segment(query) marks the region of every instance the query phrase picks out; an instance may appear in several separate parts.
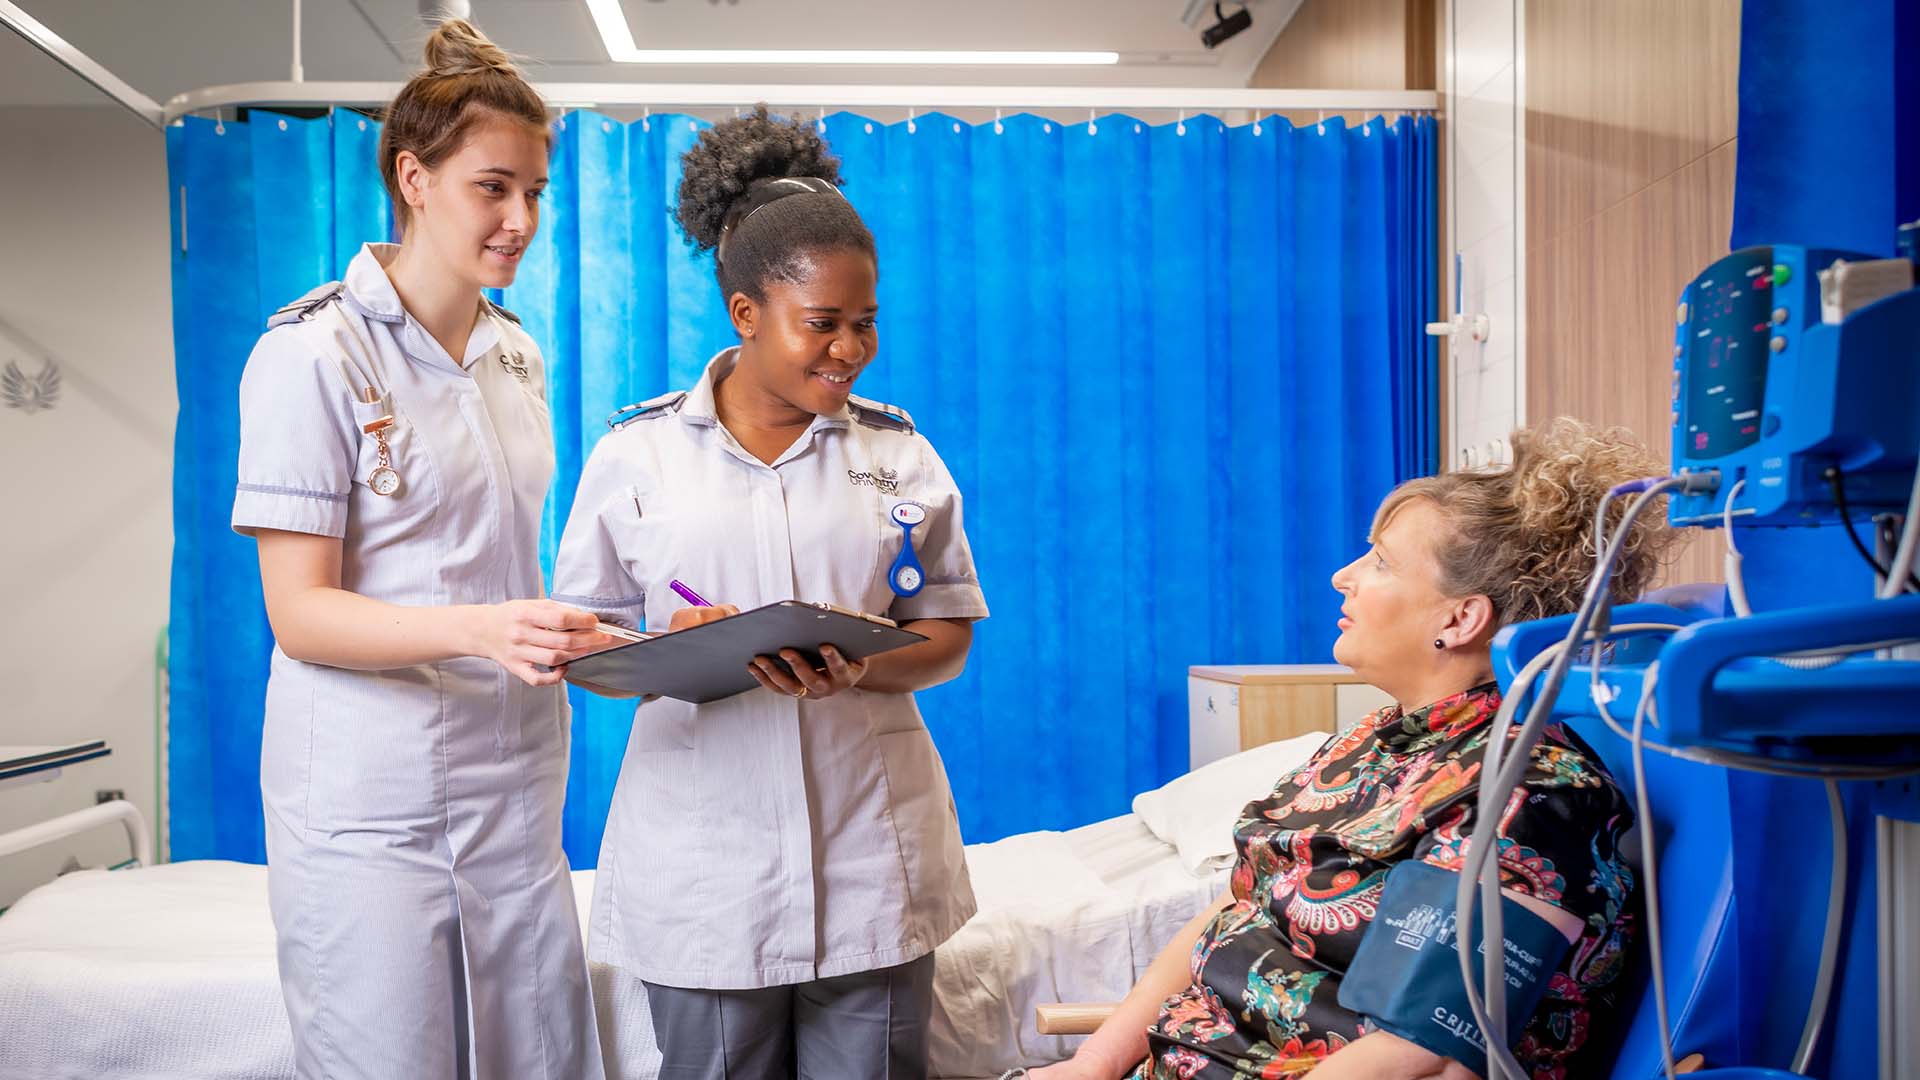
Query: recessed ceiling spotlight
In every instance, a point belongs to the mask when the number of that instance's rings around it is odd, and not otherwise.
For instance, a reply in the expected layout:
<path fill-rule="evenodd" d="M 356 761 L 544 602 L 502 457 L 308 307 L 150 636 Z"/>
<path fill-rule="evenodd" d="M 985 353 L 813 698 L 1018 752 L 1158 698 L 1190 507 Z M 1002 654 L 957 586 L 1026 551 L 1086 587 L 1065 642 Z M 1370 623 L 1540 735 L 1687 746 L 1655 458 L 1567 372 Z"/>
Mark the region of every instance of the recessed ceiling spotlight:
<path fill-rule="evenodd" d="M 790 49 L 642 49 L 637 46 L 619 0 L 584 0 L 613 62 L 664 65 L 872 65 L 969 66 L 992 65 L 1059 66 L 1110 65 L 1119 63 L 1119 53 L 1108 51 L 967 51 L 945 50 L 812 50 Z"/>

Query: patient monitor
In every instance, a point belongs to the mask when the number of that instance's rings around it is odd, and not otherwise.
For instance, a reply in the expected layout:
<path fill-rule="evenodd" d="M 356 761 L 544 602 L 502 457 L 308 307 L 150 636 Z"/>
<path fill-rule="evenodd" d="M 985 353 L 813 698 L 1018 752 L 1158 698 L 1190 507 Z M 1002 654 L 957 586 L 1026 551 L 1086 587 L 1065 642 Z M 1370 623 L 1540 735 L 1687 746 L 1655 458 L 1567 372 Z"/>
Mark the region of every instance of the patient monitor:
<path fill-rule="evenodd" d="M 1745 247 L 1715 261 L 1684 287 L 1672 312 L 1672 477 L 1646 479 L 1615 491 L 1667 497 L 1670 523 L 1721 530 L 1729 611 L 1605 602 L 1610 555 L 1602 559 L 1580 614 L 1507 627 L 1494 642 L 1494 664 L 1510 699 L 1527 702 L 1521 749 L 1549 716 L 1574 724 L 1614 751 L 1610 766 L 1635 788 L 1646 886 L 1670 873 L 1647 920 L 1659 1006 L 1657 1071 L 1672 1073 L 1674 1055 L 1704 1048 L 1712 1065 L 1767 1064 L 1809 1075 L 1825 1061 L 1839 1075 L 1920 1076 L 1920 1035 L 1910 1022 L 1920 998 L 1920 718 L 1920 586 L 1914 577 L 1920 530 L 1920 290 L 1915 287 L 1920 221 L 1900 229 L 1900 258 L 1785 244 Z M 1700 939 L 1659 948 L 1663 915 Z M 1827 896 L 1824 920 L 1804 919 L 1806 883 Z M 1708 819 L 1726 822 L 1711 844 L 1688 824 Z M 1629 1039 L 1622 1067 L 1648 1067 Z M 1791 877 L 1770 873 L 1784 857 L 1800 868 Z"/>
<path fill-rule="evenodd" d="M 1673 462 L 1679 471 L 1718 470 L 1717 490 L 1673 497 L 1669 507 L 1674 524 L 1717 524 L 1731 486 L 1745 482 L 1735 511 L 1748 525 L 1799 525 L 1836 521 L 1835 479 L 1843 485 L 1841 497 L 1861 515 L 1905 509 L 1920 441 L 1920 290 L 1913 289 L 1914 263 L 1855 253 L 1778 245 L 1743 248 L 1715 262 L 1685 287 L 1676 309 L 1673 375 Z"/>

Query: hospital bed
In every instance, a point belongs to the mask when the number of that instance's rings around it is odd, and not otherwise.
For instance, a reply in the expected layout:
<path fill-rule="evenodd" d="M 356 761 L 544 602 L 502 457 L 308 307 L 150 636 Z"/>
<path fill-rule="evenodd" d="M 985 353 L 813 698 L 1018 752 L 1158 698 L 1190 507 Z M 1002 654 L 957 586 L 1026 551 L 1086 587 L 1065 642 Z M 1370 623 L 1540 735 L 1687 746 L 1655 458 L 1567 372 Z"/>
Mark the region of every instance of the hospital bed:
<path fill-rule="evenodd" d="M 278 1080 L 292 1075 L 290 1036 L 277 982 L 264 867 L 223 861 L 197 861 L 116 871 L 78 871 L 32 891 L 0 919 L 0 1078 L 120 1078 L 174 1076 L 218 1080 Z M 1325 736 L 1308 735 L 1225 758 L 1134 800 L 1135 812 L 1069 831 L 1028 833 L 966 848 L 980 912 L 937 953 L 931 1060 L 936 1077 L 994 1077 L 1009 1066 L 1063 1059 L 1078 1039 L 1037 1033 L 1034 1007 L 1045 1002 L 1111 1000 L 1123 996 L 1163 943 L 1225 888 L 1233 820 L 1239 809 L 1316 750 Z M 623 1078 L 653 1078 L 659 1061 L 643 992 L 597 968 L 593 974 L 599 1022 L 610 1069 Z M 584 917 L 594 873 L 574 872 L 576 898 Z"/>

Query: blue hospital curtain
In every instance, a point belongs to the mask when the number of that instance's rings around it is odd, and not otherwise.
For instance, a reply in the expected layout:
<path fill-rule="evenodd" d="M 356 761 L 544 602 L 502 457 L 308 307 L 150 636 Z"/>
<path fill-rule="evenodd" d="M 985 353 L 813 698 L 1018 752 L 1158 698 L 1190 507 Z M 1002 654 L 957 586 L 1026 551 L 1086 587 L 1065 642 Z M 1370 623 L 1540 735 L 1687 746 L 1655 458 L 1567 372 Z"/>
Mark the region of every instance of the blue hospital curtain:
<path fill-rule="evenodd" d="M 1118 114 L 1069 125 L 1025 115 L 973 126 L 936 113 L 893 123 L 840 113 L 817 121 L 843 161 L 845 191 L 874 230 L 881 257 L 881 353 L 857 390 L 908 409 L 955 473 L 992 618 L 979 625 L 966 675 L 919 698 L 950 775 L 968 842 L 1124 814 L 1132 795 L 1186 771 L 1189 665 L 1327 661 L 1339 604 L 1327 577 L 1361 550 L 1373 507 L 1394 482 L 1436 467 L 1435 351 L 1420 330 L 1435 314 L 1433 121 L 1294 127 L 1279 118 L 1233 127 L 1205 115 L 1157 127 Z M 305 120 L 255 110 L 243 124 L 190 119 L 169 129 L 176 356 L 182 408 L 177 439 L 170 763 L 171 846 L 176 857 L 261 858 L 257 761 L 269 637 L 252 544 L 227 530 L 235 471 L 238 375 L 268 312 L 342 271 L 361 240 L 386 238 L 391 227 L 374 160 L 377 124 L 346 112 Z M 705 123 L 663 114 L 630 123 L 577 112 L 559 119 L 540 233 L 504 300 L 546 353 L 559 462 L 542 546 L 548 565 L 583 461 L 619 406 L 690 384 L 731 337 L 708 257 L 695 257 L 670 221 L 680 156 Z M 577 693 L 564 843 L 575 866 L 593 866 L 631 722 L 631 707 Z"/>

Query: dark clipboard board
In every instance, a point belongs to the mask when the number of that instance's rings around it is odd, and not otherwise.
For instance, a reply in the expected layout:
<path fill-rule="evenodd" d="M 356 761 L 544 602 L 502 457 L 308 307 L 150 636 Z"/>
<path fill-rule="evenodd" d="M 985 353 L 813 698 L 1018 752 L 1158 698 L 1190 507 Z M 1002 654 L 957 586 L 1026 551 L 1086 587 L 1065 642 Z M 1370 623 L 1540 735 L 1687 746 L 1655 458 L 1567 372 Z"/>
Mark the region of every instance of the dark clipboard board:
<path fill-rule="evenodd" d="M 831 606 L 790 600 L 778 602 L 678 632 L 661 634 L 580 658 L 568 665 L 568 677 L 632 693 L 655 694 L 695 703 L 711 702 L 759 687 L 747 670 L 754 655 L 776 656 L 781 649 L 794 648 L 817 667 L 825 666 L 816 648 L 829 643 L 849 659 L 858 660 L 927 640 L 924 636 L 898 627 L 892 621 Z"/>

